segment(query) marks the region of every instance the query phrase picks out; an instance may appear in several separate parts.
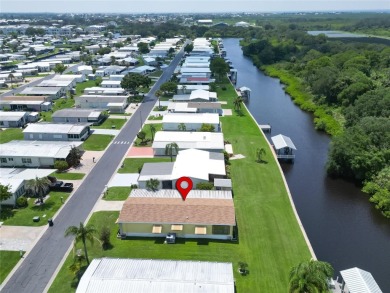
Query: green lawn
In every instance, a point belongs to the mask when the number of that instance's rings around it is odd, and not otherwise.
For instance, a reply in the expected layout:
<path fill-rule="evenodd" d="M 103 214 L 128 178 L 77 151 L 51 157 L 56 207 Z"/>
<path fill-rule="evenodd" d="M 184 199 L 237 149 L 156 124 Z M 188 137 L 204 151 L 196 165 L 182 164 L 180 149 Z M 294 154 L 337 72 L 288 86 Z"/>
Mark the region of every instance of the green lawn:
<path fill-rule="evenodd" d="M 64 172 L 64 173 L 53 172 L 53 173 L 49 175 L 55 177 L 59 180 L 80 180 L 84 178 L 85 174 L 86 173 L 68 173 Z"/>
<path fill-rule="evenodd" d="M 146 136 L 145 140 L 148 140 L 146 144 L 143 144 L 141 145 L 141 139 L 140 139 L 137 137 L 135 141 L 135 146 L 150 146 L 152 145 L 152 140 L 151 142 L 152 136 L 150 129 L 150 125 L 153 125 L 151 124 L 145 124 L 142 129 L 146 134 Z M 153 124 L 156 130 L 156 132 L 162 130 L 162 124 L 158 123 L 159 124 Z"/>
<path fill-rule="evenodd" d="M 70 193 L 60 192 L 55 192 L 51 191 L 48 198 L 42 206 L 34 206 L 35 197 L 28 200 L 28 207 L 20 209 L 14 209 L 8 206 L 3 206 L 0 219 L 4 222 L 4 225 L 29 226 L 41 226 L 47 224 L 47 219 L 52 218 L 57 211 L 63 204 L 61 201 L 62 196 L 64 203 Z M 36 216 L 40 216 L 40 222 L 33 222 L 32 218 Z"/>
<path fill-rule="evenodd" d="M 87 151 L 101 151 L 105 150 L 108 145 L 112 140 L 115 137 L 112 135 L 93 134 L 88 137 L 88 138 L 83 144 L 83 149 Z"/>
<path fill-rule="evenodd" d="M 148 76 L 152 78 L 153 77 L 160 77 L 163 73 L 163 71 L 161 70 L 157 70 L 157 71 L 150 73 Z"/>
<path fill-rule="evenodd" d="M 131 187 L 110 187 L 107 192 L 106 195 L 103 196 L 103 199 L 109 201 L 122 201 L 127 199 L 131 191 Z"/>
<path fill-rule="evenodd" d="M 168 107 L 166 106 L 160 106 L 162 107 L 157 106 L 155 107 L 154 107 L 153 111 L 166 111 Z"/>
<path fill-rule="evenodd" d="M 52 121 L 52 114 L 57 111 L 62 109 L 71 108 L 73 107 L 75 103 L 74 99 L 68 98 L 62 98 L 55 101 L 52 108 L 52 111 L 44 112 L 40 112 L 40 114 L 42 118 L 43 121 Z"/>
<path fill-rule="evenodd" d="M 24 136 L 22 131 L 23 131 L 22 129 L 18 128 L 8 128 L 10 129 L 2 130 L 0 128 L 0 144 L 6 143 L 11 141 L 14 140 L 23 140 Z"/>
<path fill-rule="evenodd" d="M 113 234 L 117 232 L 118 228 L 114 223 L 118 216 L 118 212 L 100 212 L 93 215 L 90 222 L 98 227 L 105 223 L 110 223 L 112 232 L 111 239 L 112 249 L 103 251 L 97 244 L 89 250 L 91 258 L 100 257 L 116 257 L 158 259 L 172 259 L 233 262 L 234 268 L 235 282 L 238 293 L 251 292 L 288 292 L 288 277 L 290 268 L 303 260 L 308 260 L 311 256 L 293 212 L 277 163 L 274 159 L 268 144 L 245 108 L 243 108 L 241 114 L 221 118 L 224 128 L 225 139 L 231 142 L 236 154 L 243 154 L 246 158 L 231 161 L 231 175 L 233 180 L 234 198 L 239 238 L 239 242 L 179 239 L 178 244 L 172 245 L 164 245 L 162 239 L 134 238 L 130 240 L 118 240 Z M 66 261 L 49 292 L 69 292 L 73 277 L 68 269 L 73 256 L 69 256 Z M 120 169 L 120 173 L 136 172 L 141 164 L 154 159 L 126 159 L 124 168 Z M 250 274 L 244 277 L 238 274 L 237 269 L 238 261 L 248 262 Z M 267 152 L 264 158 L 266 163 L 256 163 L 255 158 L 255 152 L 258 147 L 266 148 Z M 235 96 L 221 95 L 220 99 L 229 101 L 230 106 Z"/>
<path fill-rule="evenodd" d="M 159 162 L 170 162 L 170 158 L 168 157 L 160 157 L 156 158 L 126 158 L 124 161 L 124 167 L 118 169 L 118 173 L 139 173 L 139 168 L 143 166 L 144 163 Z"/>
<path fill-rule="evenodd" d="M 101 125 L 95 126 L 90 127 L 93 129 L 121 129 L 124 124 L 125 124 L 126 120 L 125 119 L 121 119 L 107 118 Z M 115 126 L 114 128 L 111 126 Z"/>
<path fill-rule="evenodd" d="M 84 89 L 90 87 L 95 87 L 97 86 L 96 83 L 98 80 L 88 80 L 81 83 L 78 83 L 76 86 L 76 95 L 79 96 L 83 94 L 84 93 Z"/>
<path fill-rule="evenodd" d="M 0 253 L 0 284 L 2 283 L 20 259 L 20 252 L 18 251 L 5 251 L 1 250 Z"/>
<path fill-rule="evenodd" d="M 148 117 L 148 120 L 163 120 L 163 115 L 159 116 L 156 116 L 152 115 Z"/>

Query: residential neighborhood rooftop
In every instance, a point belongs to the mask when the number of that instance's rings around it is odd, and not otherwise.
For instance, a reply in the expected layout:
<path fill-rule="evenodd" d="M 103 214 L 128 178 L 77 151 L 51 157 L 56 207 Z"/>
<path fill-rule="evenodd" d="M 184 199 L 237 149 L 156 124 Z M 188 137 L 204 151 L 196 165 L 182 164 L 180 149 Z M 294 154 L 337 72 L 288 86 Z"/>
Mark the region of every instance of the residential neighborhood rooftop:
<path fill-rule="evenodd" d="M 173 198 L 180 199 L 182 198 L 180 194 L 177 190 L 173 189 L 162 189 L 155 191 L 149 191 L 145 189 L 133 189 L 130 194 L 130 197 L 134 197 L 163 198 Z M 232 199 L 232 191 L 210 190 L 191 190 L 187 195 L 186 199 L 192 199 L 190 198 L 197 199 Z"/>
<path fill-rule="evenodd" d="M 104 258 L 102 259 L 94 259 L 91 263 L 81 279 L 77 289 L 76 293 L 97 293 L 120 292 L 136 292 L 140 293 L 161 292 L 179 293 L 188 292 L 234 293 L 234 284 L 233 267 L 231 263 L 192 261 L 170 260 L 122 259 L 116 259 Z"/>

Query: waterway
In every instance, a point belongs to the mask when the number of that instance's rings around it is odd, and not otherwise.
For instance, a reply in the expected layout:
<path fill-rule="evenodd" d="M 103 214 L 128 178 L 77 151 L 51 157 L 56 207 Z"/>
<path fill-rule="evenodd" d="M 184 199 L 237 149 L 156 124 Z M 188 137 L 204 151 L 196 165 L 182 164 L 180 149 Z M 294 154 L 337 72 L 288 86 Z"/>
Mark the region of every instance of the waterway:
<path fill-rule="evenodd" d="M 356 267 L 371 272 L 383 292 L 390 292 L 390 221 L 382 216 L 369 202 L 366 195 L 362 193 L 358 187 L 342 180 L 335 180 L 327 177 L 325 167 L 330 140 L 329 136 L 314 129 L 313 116 L 299 109 L 285 92 L 278 79 L 267 77 L 253 65 L 250 59 L 243 56 L 238 39 L 224 39 L 223 41 L 227 56 L 238 71 L 237 87 L 246 86 L 252 89 L 251 100 L 246 105 L 259 124 L 272 124 L 272 134 L 267 134 L 268 140 L 272 135 L 282 134 L 289 136 L 297 147 L 295 164 L 281 164 L 300 217 L 318 259 L 330 262 L 334 266 L 336 274 L 341 270 Z"/>

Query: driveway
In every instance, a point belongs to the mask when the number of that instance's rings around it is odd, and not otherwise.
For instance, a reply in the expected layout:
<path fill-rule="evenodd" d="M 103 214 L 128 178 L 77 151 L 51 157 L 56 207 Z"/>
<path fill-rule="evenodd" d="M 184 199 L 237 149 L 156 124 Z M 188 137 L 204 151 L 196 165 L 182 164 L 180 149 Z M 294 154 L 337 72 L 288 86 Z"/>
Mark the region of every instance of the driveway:
<path fill-rule="evenodd" d="M 120 133 L 120 130 L 110 129 L 91 129 L 92 133 L 95 134 L 112 135 L 116 136 L 117 135 Z"/>
<path fill-rule="evenodd" d="M 77 167 L 73 167 L 68 170 L 69 173 L 83 173 L 88 174 L 104 154 L 104 151 L 85 151 L 83 155 L 79 165 Z"/>
<path fill-rule="evenodd" d="M 46 226 L 37 227 L 17 226 L 0 226 L 0 250 L 17 251 L 21 250 L 25 251 L 29 251 L 44 229 L 46 229 Z"/>

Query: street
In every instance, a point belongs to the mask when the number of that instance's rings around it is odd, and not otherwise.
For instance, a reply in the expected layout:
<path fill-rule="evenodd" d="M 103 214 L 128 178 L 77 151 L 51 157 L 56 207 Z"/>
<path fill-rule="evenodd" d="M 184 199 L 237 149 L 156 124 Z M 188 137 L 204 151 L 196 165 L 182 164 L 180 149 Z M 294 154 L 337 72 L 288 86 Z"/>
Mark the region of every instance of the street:
<path fill-rule="evenodd" d="M 26 292 L 39 293 L 43 292 L 68 249 L 72 245 L 73 237 L 64 238 L 64 232 L 68 227 L 74 225 L 78 226 L 80 222 L 85 222 L 92 209 L 104 190 L 105 186 L 115 172 L 129 148 L 128 144 L 119 144 L 111 143 L 101 159 L 97 162 L 95 166 L 78 189 L 55 218 L 53 227 L 48 228 L 41 238 L 30 252 L 26 256 L 23 262 L 6 284 L 5 283 L 2 292 L 16 293 L 14 292 Z M 141 126 L 141 122 L 144 123 L 155 104 L 156 100 L 154 94 L 161 84 L 169 79 L 184 53 L 183 49 L 185 44 L 169 66 L 165 69 L 163 74 L 146 96 L 144 101 L 124 126 L 114 141 L 133 141 Z"/>

